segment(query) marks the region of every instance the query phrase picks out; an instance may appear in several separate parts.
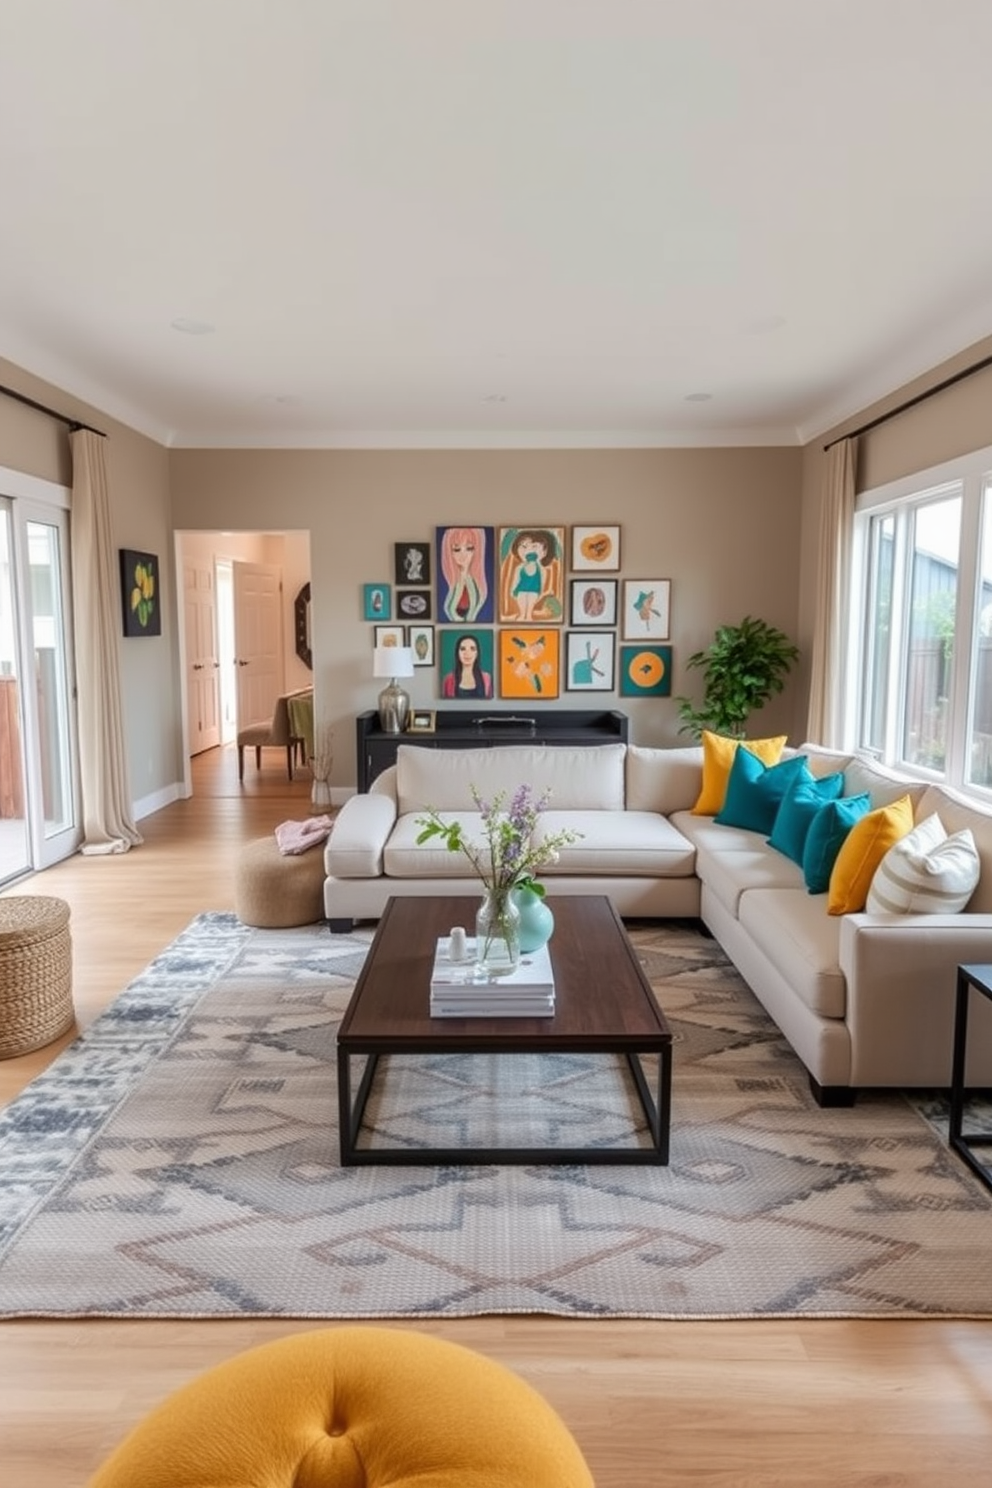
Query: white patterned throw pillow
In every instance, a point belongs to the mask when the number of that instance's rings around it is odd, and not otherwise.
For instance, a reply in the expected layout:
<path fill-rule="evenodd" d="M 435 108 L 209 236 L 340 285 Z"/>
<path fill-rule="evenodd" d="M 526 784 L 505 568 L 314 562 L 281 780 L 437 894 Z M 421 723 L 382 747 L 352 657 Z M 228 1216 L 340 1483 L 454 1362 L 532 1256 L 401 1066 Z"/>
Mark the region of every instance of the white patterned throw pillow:
<path fill-rule="evenodd" d="M 890 848 L 876 870 L 868 894 L 866 909 L 868 913 L 957 913 L 965 908 L 979 880 L 980 860 L 971 829 L 964 829 L 949 836 L 936 813 L 929 816 Z"/>

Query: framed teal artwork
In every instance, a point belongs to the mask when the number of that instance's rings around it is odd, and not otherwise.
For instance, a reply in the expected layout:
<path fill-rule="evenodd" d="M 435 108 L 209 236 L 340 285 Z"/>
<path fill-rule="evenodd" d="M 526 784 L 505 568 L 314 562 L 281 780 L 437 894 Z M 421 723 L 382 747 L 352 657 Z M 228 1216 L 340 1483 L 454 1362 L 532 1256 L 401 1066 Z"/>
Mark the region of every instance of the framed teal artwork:
<path fill-rule="evenodd" d="M 671 696 L 672 650 L 671 646 L 641 645 L 624 645 L 620 647 L 619 694 L 623 697 L 651 696 L 656 697 Z"/>

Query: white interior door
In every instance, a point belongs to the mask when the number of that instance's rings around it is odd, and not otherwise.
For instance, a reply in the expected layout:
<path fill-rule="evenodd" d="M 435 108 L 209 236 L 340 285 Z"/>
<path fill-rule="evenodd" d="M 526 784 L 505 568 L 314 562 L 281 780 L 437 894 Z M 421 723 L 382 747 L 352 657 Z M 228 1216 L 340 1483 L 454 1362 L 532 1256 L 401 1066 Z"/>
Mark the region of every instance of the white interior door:
<path fill-rule="evenodd" d="M 276 699 L 284 690 L 284 652 L 282 626 L 282 570 L 277 566 L 234 561 L 232 565 L 234 602 L 234 635 L 237 688 L 238 728 L 265 721 L 272 717 Z"/>
<path fill-rule="evenodd" d="M 187 560 L 184 564 L 184 593 L 188 738 L 188 754 L 193 755 L 221 743 L 220 722 L 220 682 L 217 640 L 217 611 L 213 566 Z"/>

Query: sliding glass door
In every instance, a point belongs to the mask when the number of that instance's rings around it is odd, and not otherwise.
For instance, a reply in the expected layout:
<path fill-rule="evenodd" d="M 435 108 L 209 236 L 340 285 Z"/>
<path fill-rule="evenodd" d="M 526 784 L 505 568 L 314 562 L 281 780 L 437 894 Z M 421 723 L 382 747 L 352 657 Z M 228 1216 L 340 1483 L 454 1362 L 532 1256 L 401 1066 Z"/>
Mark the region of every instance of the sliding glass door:
<path fill-rule="evenodd" d="M 80 841 L 76 807 L 75 737 L 68 620 L 67 512 L 43 502 L 0 496 L 0 886 L 36 869 L 44 868 L 75 851 Z"/>

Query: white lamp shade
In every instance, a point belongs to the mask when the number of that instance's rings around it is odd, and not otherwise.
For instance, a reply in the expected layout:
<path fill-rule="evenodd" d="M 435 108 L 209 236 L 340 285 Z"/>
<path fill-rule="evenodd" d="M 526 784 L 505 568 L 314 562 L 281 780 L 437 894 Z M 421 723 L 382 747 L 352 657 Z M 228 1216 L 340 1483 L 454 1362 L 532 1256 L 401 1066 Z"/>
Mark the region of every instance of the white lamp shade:
<path fill-rule="evenodd" d="M 400 646 L 377 646 L 374 650 L 374 658 L 373 675 L 377 678 L 387 678 L 409 677 L 414 674 L 413 653 L 411 648 Z"/>

